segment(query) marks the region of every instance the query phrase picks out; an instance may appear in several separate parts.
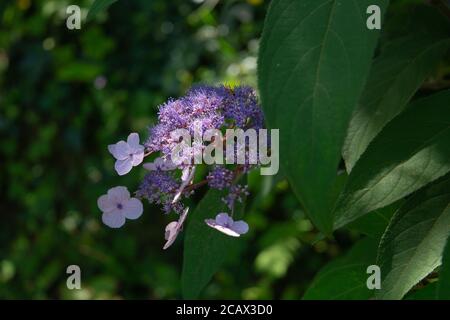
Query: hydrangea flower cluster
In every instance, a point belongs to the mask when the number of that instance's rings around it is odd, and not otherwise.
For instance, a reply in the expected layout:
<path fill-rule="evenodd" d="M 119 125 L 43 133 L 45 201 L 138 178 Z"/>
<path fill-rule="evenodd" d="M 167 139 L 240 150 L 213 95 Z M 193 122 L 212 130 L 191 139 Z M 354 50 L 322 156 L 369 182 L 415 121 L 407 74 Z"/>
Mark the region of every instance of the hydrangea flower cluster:
<path fill-rule="evenodd" d="M 234 177 L 234 172 L 222 166 L 216 166 L 213 170 L 212 169 L 206 178 L 208 185 L 212 188 L 221 190 L 225 188 L 230 187 L 233 181 Z"/>
<path fill-rule="evenodd" d="M 224 212 L 211 214 L 217 214 L 216 218 L 204 220 L 207 225 L 230 236 L 236 237 L 248 232 L 248 224 L 244 221 L 234 221 L 232 217 L 234 212 L 235 202 L 241 202 L 248 194 L 247 187 L 237 183 L 242 175 L 260 164 L 246 160 L 245 164 L 215 164 L 203 180 L 194 182 L 197 164 L 193 161 L 194 155 L 204 150 L 209 145 L 205 142 L 195 142 L 183 149 L 183 156 L 188 157 L 189 161 L 176 162 L 171 157 L 180 140 L 171 133 L 180 129 L 186 130 L 192 135 L 212 129 L 223 131 L 227 129 L 263 129 L 264 119 L 253 88 L 243 86 L 232 88 L 225 86 L 199 86 L 193 88 L 183 97 L 171 100 L 159 107 L 157 124 L 149 129 L 149 138 L 141 146 L 138 133 L 131 133 L 126 141 L 120 141 L 107 148 L 116 160 L 115 169 L 119 175 L 127 174 L 132 168 L 141 164 L 145 157 L 151 156 L 154 162 L 148 162 L 142 165 L 148 171 L 135 194 L 135 198 L 131 198 L 125 187 L 110 188 L 107 195 L 99 197 L 98 206 L 103 212 L 103 222 L 110 227 L 117 228 L 122 226 L 126 219 L 137 219 L 142 213 L 142 203 L 139 201 L 145 199 L 149 202 L 160 206 L 165 214 L 178 213 L 178 219 L 169 223 L 165 229 L 166 249 L 172 244 L 183 227 L 189 210 L 183 203 L 183 199 L 189 197 L 196 189 L 206 185 L 213 189 L 224 190 L 227 194 L 222 200 L 230 210 L 230 214 Z M 214 139 L 208 143 L 215 143 Z"/>

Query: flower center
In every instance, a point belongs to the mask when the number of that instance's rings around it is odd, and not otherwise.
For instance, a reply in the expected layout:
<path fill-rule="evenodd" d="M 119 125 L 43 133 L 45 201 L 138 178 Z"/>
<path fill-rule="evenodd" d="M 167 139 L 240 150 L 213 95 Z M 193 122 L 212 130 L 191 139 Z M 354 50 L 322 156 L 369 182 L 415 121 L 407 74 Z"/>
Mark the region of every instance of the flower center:
<path fill-rule="evenodd" d="M 120 203 L 117 204 L 117 209 L 121 210 L 122 208 L 123 210 L 123 205 Z"/>

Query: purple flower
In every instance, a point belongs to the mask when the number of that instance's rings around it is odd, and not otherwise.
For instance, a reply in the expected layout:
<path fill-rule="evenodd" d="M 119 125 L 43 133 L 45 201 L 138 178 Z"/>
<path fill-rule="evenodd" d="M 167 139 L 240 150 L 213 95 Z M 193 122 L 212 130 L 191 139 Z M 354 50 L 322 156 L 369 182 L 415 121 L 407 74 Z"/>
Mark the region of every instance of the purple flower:
<path fill-rule="evenodd" d="M 102 219 L 104 224 L 112 228 L 119 228 L 124 225 L 126 218 L 134 220 L 140 217 L 143 212 L 143 206 L 140 200 L 134 198 L 130 198 L 130 194 L 126 187 L 120 186 L 109 189 L 107 194 L 100 196 L 97 201 L 99 209 L 103 212 Z"/>
<path fill-rule="evenodd" d="M 236 201 L 237 201 L 242 203 L 245 197 L 249 195 L 248 188 L 245 184 L 245 186 L 239 185 L 232 185 L 230 188 L 229 194 L 221 200 L 227 205 L 227 206 L 231 211 L 234 207 Z"/>
<path fill-rule="evenodd" d="M 188 132 L 194 139 L 210 129 L 216 129 L 223 133 L 227 129 L 263 129 L 264 119 L 253 88 L 242 86 L 231 88 L 224 86 L 195 86 L 185 96 L 177 99 L 170 99 L 159 107 L 157 123 L 149 131 L 149 136 L 144 145 L 140 145 L 138 133 L 131 133 L 126 140 L 107 147 L 116 160 L 115 169 L 119 175 L 123 175 L 142 162 L 146 152 L 159 154 L 154 161 L 143 165 L 148 172 L 135 194 L 140 199 L 146 199 L 151 203 L 159 205 L 166 214 L 173 211 L 179 215 L 178 220 L 170 222 L 165 229 L 165 249 L 172 245 L 182 228 L 188 212 L 181 200 L 190 196 L 196 188 L 206 183 L 212 188 L 229 191 L 222 199 L 233 213 L 236 201 L 242 202 L 248 193 L 246 186 L 234 185 L 234 180 L 258 164 L 258 154 L 251 151 L 247 142 L 240 149 L 235 145 L 234 155 L 236 158 L 240 151 L 245 153 L 245 163 L 235 166 L 216 165 L 206 176 L 206 180 L 193 185 L 198 156 L 208 147 L 207 143 L 217 143 L 220 147 L 225 140 L 219 136 L 220 140 L 197 139 L 188 144 L 178 153 L 180 142 L 185 140 Z M 103 222 L 114 229 L 122 226 L 127 218 L 132 219 L 139 217 L 142 213 L 142 202 L 130 196 L 125 187 L 116 187 L 98 199 L 98 206 L 103 212 Z M 248 231 L 248 224 L 244 221 L 235 221 L 226 213 L 219 213 L 216 218 L 205 220 L 207 225 L 231 236 L 238 237 Z"/>
<path fill-rule="evenodd" d="M 139 135 L 136 133 L 131 133 L 128 137 L 126 142 L 122 140 L 115 144 L 109 145 L 108 148 L 109 152 L 113 155 L 116 160 L 115 169 L 119 175 L 124 175 L 131 171 L 132 167 L 139 165 L 143 161 L 144 153 L 144 146 L 139 144 Z"/>
<path fill-rule="evenodd" d="M 180 185 L 169 172 L 157 170 L 159 171 L 150 171 L 144 178 L 144 180 L 141 184 L 136 194 L 139 197 L 146 198 L 149 202 L 162 205 L 163 209 L 165 213 L 169 213 L 173 210 L 176 212 L 180 213 L 183 208 L 181 205 L 172 204 L 173 199 L 180 186 Z"/>
<path fill-rule="evenodd" d="M 161 157 L 159 157 L 155 159 L 153 163 L 145 163 L 143 166 L 146 170 L 151 171 L 161 170 L 164 171 L 170 171 L 176 169 L 177 166 L 170 160 L 164 159 Z"/>
<path fill-rule="evenodd" d="M 102 76 L 97 76 L 94 81 L 94 85 L 96 89 L 100 90 L 104 88 L 105 87 L 107 83 L 107 79 L 105 77 L 101 75 Z"/>
<path fill-rule="evenodd" d="M 202 133 L 209 129 L 216 129 L 222 127 L 224 123 L 224 116 L 222 112 L 224 100 L 222 94 L 218 91 L 216 87 L 202 86 L 191 89 L 186 96 L 175 100 L 171 99 L 166 103 L 159 107 L 158 120 L 158 124 L 150 129 L 150 136 L 145 145 L 150 151 L 160 151 L 166 156 L 170 155 L 173 148 L 178 142 L 173 140 L 171 136 L 172 132 L 178 129 L 187 129 L 192 136 L 198 124 Z"/>
<path fill-rule="evenodd" d="M 237 237 L 248 232 L 249 228 L 247 223 L 243 220 L 235 221 L 226 213 L 219 213 L 215 219 L 206 219 L 205 222 L 207 225 L 225 234 L 230 236 Z"/>
<path fill-rule="evenodd" d="M 182 228 L 184 222 L 187 216 L 187 214 L 189 210 L 189 208 L 184 209 L 184 210 L 180 216 L 178 221 L 175 221 L 171 222 L 166 226 L 165 231 L 165 238 L 166 242 L 163 248 L 164 250 L 168 248 L 173 244 Z"/>
<path fill-rule="evenodd" d="M 163 149 L 167 151 L 165 154 L 170 154 L 170 147 L 167 147 L 173 143 L 170 134 L 174 130 L 170 126 L 160 123 L 149 129 L 149 137 L 147 141 L 143 144 L 152 152 L 162 151 Z"/>
<path fill-rule="evenodd" d="M 193 133 L 195 121 L 196 122 L 201 124 L 200 129 L 204 132 L 209 129 L 218 129 L 224 125 L 224 116 L 222 112 L 224 103 L 224 98 L 220 91 L 216 87 L 210 86 L 197 86 L 189 90 L 184 101 L 189 107 L 191 111 L 191 119 L 189 128 L 192 135 Z"/>
<path fill-rule="evenodd" d="M 232 89 L 222 86 L 219 89 L 224 97 L 224 114 L 225 118 L 234 121 L 236 127 L 244 129 L 248 128 L 252 128 L 257 130 L 263 128 L 264 124 L 264 117 L 261 109 L 258 103 L 255 92 L 251 87 L 245 86 L 239 86 Z"/>
<path fill-rule="evenodd" d="M 233 171 L 229 170 L 222 166 L 216 166 L 208 175 L 206 178 L 208 185 L 212 188 L 221 190 L 230 186 L 234 178 L 234 174 Z"/>

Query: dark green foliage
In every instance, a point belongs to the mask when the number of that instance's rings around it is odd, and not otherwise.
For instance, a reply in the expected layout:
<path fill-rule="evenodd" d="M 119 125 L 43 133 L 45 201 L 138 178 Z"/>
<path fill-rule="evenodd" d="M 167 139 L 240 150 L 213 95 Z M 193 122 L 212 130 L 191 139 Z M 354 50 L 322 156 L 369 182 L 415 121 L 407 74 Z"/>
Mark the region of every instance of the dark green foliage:
<path fill-rule="evenodd" d="M 69 299 L 121 298 L 159 299 L 198 298 L 247 299 L 450 299 L 450 250 L 447 238 L 450 232 L 450 37 L 450 10 L 418 0 L 226 0 L 222 1 L 152 0 L 79 0 L 84 15 L 81 30 L 67 30 L 65 1 L 1 1 L 0 7 L 0 298 Z M 280 173 L 275 176 L 260 176 L 258 170 L 247 175 L 250 195 L 238 213 L 250 224 L 250 232 L 239 239 L 231 239 L 204 225 L 204 218 L 212 218 L 223 209 L 220 192 L 199 189 L 189 202 L 191 209 L 185 228 L 171 248 L 163 252 L 164 228 L 175 216 L 164 216 L 158 208 L 145 204 L 144 216 L 115 231 L 102 225 L 96 199 L 112 186 L 125 185 L 134 192 L 145 171 L 138 169 L 123 177 L 116 176 L 107 145 L 124 138 L 133 131 L 146 138 L 148 127 L 154 124 L 159 105 L 169 98 L 183 95 L 194 83 L 248 84 L 258 89 L 268 127 L 280 129 Z M 366 29 L 367 5 L 381 6 L 382 31 Z M 74 263 L 82 269 L 82 290 L 68 290 L 66 268 Z M 381 266 L 381 290 L 371 291 L 366 287 L 368 265 Z M 206 175 L 201 166 L 196 173 Z"/>
<path fill-rule="evenodd" d="M 217 190 L 210 190 L 204 197 L 192 214 L 186 231 L 186 235 L 184 245 L 184 254 L 182 280 L 183 297 L 187 299 L 193 299 L 198 298 L 200 292 L 210 280 L 215 273 L 221 268 L 223 263 L 232 259 L 236 260 L 239 250 L 243 244 L 243 239 L 235 239 L 220 233 L 206 225 L 204 221 L 206 219 L 214 218 L 216 213 L 229 211 L 221 200 L 225 193 Z M 239 206 L 234 213 L 235 220 L 239 220 L 243 212 L 243 206 L 239 204 Z"/>
<path fill-rule="evenodd" d="M 336 172 L 341 156 L 341 151 L 350 117 L 356 105 L 368 72 L 379 34 L 366 28 L 363 16 L 368 5 L 376 3 L 385 9 L 389 1 L 342 1 L 314 0 L 306 1 L 282 0 L 273 2 L 266 20 L 259 55 L 259 84 L 263 106 L 268 124 L 271 128 L 280 128 L 280 161 L 294 191 L 303 204 L 312 221 L 324 232 L 331 232 L 333 223 L 331 191 L 336 177 Z"/>

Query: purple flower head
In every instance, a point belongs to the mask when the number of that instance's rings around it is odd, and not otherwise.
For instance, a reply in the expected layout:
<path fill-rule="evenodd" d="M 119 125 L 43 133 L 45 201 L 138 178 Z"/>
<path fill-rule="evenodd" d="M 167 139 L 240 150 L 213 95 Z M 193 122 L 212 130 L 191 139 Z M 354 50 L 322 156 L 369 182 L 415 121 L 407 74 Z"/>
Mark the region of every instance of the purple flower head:
<path fill-rule="evenodd" d="M 139 144 L 139 135 L 136 133 L 131 133 L 128 137 L 127 142 L 122 140 L 115 144 L 109 145 L 108 148 L 109 152 L 113 155 L 116 160 L 115 169 L 119 175 L 124 175 L 131 171 L 132 167 L 139 165 L 143 161 L 144 153 L 144 146 Z"/>
<path fill-rule="evenodd" d="M 223 104 L 223 98 L 214 87 L 201 86 L 190 90 L 186 96 L 175 100 L 171 99 L 165 104 L 159 107 L 158 120 L 158 124 L 150 129 L 150 137 L 144 145 L 152 151 L 159 151 L 168 156 L 178 141 L 174 141 L 171 136 L 172 132 L 178 129 L 187 129 L 193 135 L 198 123 L 202 132 L 209 129 L 215 129 L 220 128 L 225 120 L 221 111 Z"/>
<path fill-rule="evenodd" d="M 170 133 L 173 130 L 167 125 L 161 124 L 157 124 L 149 129 L 149 138 L 144 144 L 151 152 L 155 152 L 163 150 L 164 148 L 172 142 L 170 137 Z"/>
<path fill-rule="evenodd" d="M 249 87 L 241 86 L 232 89 L 224 86 L 195 86 L 185 96 L 176 100 L 172 99 L 159 107 L 158 118 L 158 123 L 150 129 L 150 136 L 144 145 L 152 152 L 160 151 L 164 156 L 169 156 L 174 148 L 179 142 L 172 138 L 171 133 L 179 129 L 187 129 L 192 137 L 196 131 L 203 133 L 210 129 L 222 129 L 231 127 L 245 129 L 252 128 L 257 130 L 263 128 L 264 120 L 262 112 L 253 89 Z M 192 148 L 200 149 L 205 146 L 197 146 Z"/>
<path fill-rule="evenodd" d="M 159 123 L 166 125 L 173 128 L 186 128 L 190 119 L 187 117 L 191 112 L 189 104 L 186 103 L 185 98 L 175 99 L 171 99 L 166 103 L 159 107 L 158 117 Z"/>
<path fill-rule="evenodd" d="M 225 188 L 230 187 L 232 183 L 234 178 L 234 172 L 222 166 L 217 166 L 212 170 L 211 170 L 206 178 L 208 185 L 212 188 L 221 190 Z"/>
<path fill-rule="evenodd" d="M 230 236 L 237 237 L 248 232 L 249 228 L 247 223 L 243 220 L 235 221 L 226 213 L 219 213 L 215 219 L 206 219 L 205 222 L 207 225 L 225 234 Z"/>
<path fill-rule="evenodd" d="M 173 201 L 164 201 L 162 204 L 162 209 L 163 213 L 168 214 L 171 212 L 174 212 L 178 214 L 181 214 L 185 208 L 185 207 L 181 202 L 177 202 L 173 203 Z"/>
<path fill-rule="evenodd" d="M 166 227 L 165 230 L 165 238 L 166 242 L 163 248 L 164 250 L 171 246 L 173 244 L 182 228 L 185 220 L 186 219 L 189 208 L 186 208 L 180 215 L 178 221 L 174 221 L 169 223 Z"/>
<path fill-rule="evenodd" d="M 136 194 L 139 197 L 147 199 L 151 203 L 159 204 L 163 206 L 165 213 L 169 213 L 173 210 L 179 213 L 180 206 L 172 206 L 171 203 L 174 197 L 180 186 L 180 185 L 170 173 L 158 170 L 149 172 L 144 178 L 144 180 L 141 184 Z"/>
<path fill-rule="evenodd" d="M 97 202 L 99 209 L 103 212 L 102 219 L 104 224 L 112 228 L 119 228 L 124 225 L 126 218 L 134 220 L 140 217 L 143 212 L 143 206 L 140 200 L 134 198 L 130 198 L 130 194 L 126 187 L 120 186 L 109 189 L 107 195 L 103 195 L 98 198 Z"/>
<path fill-rule="evenodd" d="M 194 130 L 194 123 L 196 122 L 200 123 L 201 129 L 204 132 L 209 129 L 218 129 L 222 127 L 224 123 L 224 117 L 222 113 L 224 98 L 220 92 L 218 91 L 216 87 L 208 86 L 196 86 L 188 92 L 185 99 L 185 103 L 190 106 L 191 113 L 190 130 L 192 135 Z"/>
<path fill-rule="evenodd" d="M 228 191 L 222 199 L 233 213 L 236 201 L 242 202 L 248 193 L 246 186 L 235 185 L 235 180 L 255 166 L 260 165 L 258 155 L 246 140 L 245 145 L 235 145 L 234 157 L 245 154 L 245 161 L 236 165 L 217 165 L 207 174 L 205 180 L 194 183 L 197 161 L 206 149 L 223 148 L 228 138 L 220 134 L 229 129 L 263 129 L 264 119 L 253 88 L 242 86 L 235 87 L 217 86 L 196 86 L 187 92 L 185 96 L 177 99 L 170 99 L 159 107 L 157 123 L 149 131 L 149 136 L 144 145 L 140 145 L 138 133 L 131 133 L 127 140 L 108 146 L 108 151 L 116 158 L 115 169 L 120 176 L 128 173 L 133 167 L 142 163 L 144 156 L 155 153 L 156 159 L 143 165 L 148 172 L 135 194 L 140 199 L 146 199 L 151 203 L 159 205 L 166 214 L 173 211 L 179 215 L 179 219 L 166 225 L 165 234 L 166 243 L 164 249 L 172 245 L 182 228 L 188 212 L 182 201 L 191 195 L 198 188 L 206 184 L 212 188 Z M 142 215 L 142 203 L 137 199 L 131 197 L 125 187 L 115 187 L 98 199 L 98 206 L 103 211 L 102 221 L 109 226 L 115 228 L 122 226 L 126 219 L 134 219 Z M 231 236 L 238 237 L 248 231 L 248 224 L 243 221 L 235 221 L 226 213 L 219 213 L 215 219 L 204 220 L 209 226 Z M 214 140 L 204 138 L 202 134 L 213 128 Z M 185 140 L 189 138 L 194 138 L 193 142 Z M 179 145 L 182 141 L 186 145 Z"/>
<path fill-rule="evenodd" d="M 253 89 L 247 86 L 239 86 L 233 89 L 223 86 L 219 89 L 224 97 L 224 114 L 225 118 L 231 120 L 235 123 L 235 127 L 244 129 L 248 128 L 252 128 L 256 130 L 263 128 L 264 124 L 264 119 L 262 111 L 258 103 L 256 95 Z"/>

